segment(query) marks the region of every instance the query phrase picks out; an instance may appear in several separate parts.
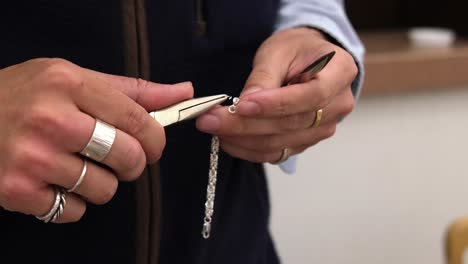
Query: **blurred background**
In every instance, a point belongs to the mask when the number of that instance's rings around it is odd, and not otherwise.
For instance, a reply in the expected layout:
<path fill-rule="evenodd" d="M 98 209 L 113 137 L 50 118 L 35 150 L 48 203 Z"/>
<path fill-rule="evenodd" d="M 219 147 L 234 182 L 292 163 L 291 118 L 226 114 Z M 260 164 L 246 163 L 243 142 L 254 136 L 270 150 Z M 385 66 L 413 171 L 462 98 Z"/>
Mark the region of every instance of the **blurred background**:
<path fill-rule="evenodd" d="M 401 0 L 347 0 L 348 15 L 367 47 L 366 64 L 366 78 L 363 93 L 355 110 L 340 126 L 333 138 L 305 152 L 300 158 L 296 175 L 286 175 L 277 168 L 269 165 L 272 205 L 272 231 L 284 263 L 357 264 L 404 264 L 408 263 L 443 264 L 468 263 L 468 259 L 463 253 L 463 240 L 468 240 L 468 195 L 468 63 L 468 1 Z M 417 27 L 442 27 L 450 31 L 436 31 L 431 37 L 410 34 Z M 448 263 L 446 255 L 460 254 L 459 263 L 453 256 Z"/>

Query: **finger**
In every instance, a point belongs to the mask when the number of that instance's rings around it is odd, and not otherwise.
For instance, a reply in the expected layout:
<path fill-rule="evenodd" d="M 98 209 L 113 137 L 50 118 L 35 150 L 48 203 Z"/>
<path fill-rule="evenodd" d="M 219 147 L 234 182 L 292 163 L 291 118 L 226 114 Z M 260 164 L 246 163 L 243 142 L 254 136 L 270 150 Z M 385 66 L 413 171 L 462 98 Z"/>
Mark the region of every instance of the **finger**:
<path fill-rule="evenodd" d="M 115 175 L 109 170 L 97 165 L 91 161 L 76 155 L 63 154 L 56 158 L 55 166 L 50 169 L 43 179 L 49 183 L 61 186 L 67 190 L 72 189 L 78 181 L 82 173 L 84 172 L 82 181 L 74 191 L 77 194 L 84 198 L 85 200 L 95 204 L 104 204 L 110 201 L 116 192 L 118 185 L 118 181 Z M 84 170 L 84 163 L 86 161 L 86 170 Z"/>
<path fill-rule="evenodd" d="M 353 111 L 355 102 L 354 95 L 353 95 L 351 87 L 347 87 L 349 88 L 344 90 L 333 99 L 322 111 L 322 119 L 321 124 L 327 124 L 333 122 L 338 122 L 348 115 Z"/>
<path fill-rule="evenodd" d="M 143 147 L 137 139 L 131 136 L 120 129 L 116 129 L 116 135 L 113 143 L 107 155 L 100 163 L 104 164 L 110 167 L 119 179 L 127 181 L 134 180 L 140 175 L 144 168 L 147 160 Z M 74 122 L 64 131 L 70 133 L 69 137 L 66 140 L 67 144 L 58 145 L 67 152 L 77 153 L 82 151 L 87 145 L 94 131 L 96 120 L 88 115 L 78 112 L 74 114 L 76 117 L 77 122 Z M 160 153 L 164 147 L 165 141 L 164 131 L 162 129 L 162 135 L 154 134 L 153 144 L 159 153 L 152 158 L 159 159 Z"/>
<path fill-rule="evenodd" d="M 71 193 L 67 193 L 66 196 L 66 205 L 65 205 L 63 213 L 54 223 L 67 223 L 76 222 L 80 220 L 82 218 L 86 211 L 86 204 L 80 197 L 75 194 Z"/>
<path fill-rule="evenodd" d="M 36 216 L 41 216 L 45 215 L 50 212 L 54 204 L 56 195 L 55 190 L 49 185 L 41 187 L 43 188 L 31 190 L 28 192 L 22 193 L 25 195 L 18 196 L 16 202 L 14 211 L 18 211 Z M 84 214 L 86 210 L 86 206 L 85 202 L 75 195 L 71 194 L 66 194 L 66 204 L 62 215 L 57 221 L 61 223 L 70 222 L 75 222 L 79 220 Z"/>
<path fill-rule="evenodd" d="M 282 158 L 283 153 L 283 149 L 278 150 L 273 152 L 265 152 L 247 149 L 225 142 L 221 146 L 225 152 L 229 154 L 234 157 L 241 159 L 246 160 L 253 162 L 260 163 L 264 162 L 275 163 Z M 288 155 L 290 156 L 298 154 L 302 152 L 306 149 L 304 146 L 300 146 L 296 147 L 288 147 Z"/>
<path fill-rule="evenodd" d="M 332 136 L 336 130 L 336 124 L 325 124 L 317 128 L 310 128 L 305 130 L 301 130 L 284 134 L 279 134 L 264 136 L 233 136 L 235 137 L 224 136 L 220 137 L 221 145 L 228 144 L 232 146 L 236 146 L 239 148 L 256 152 L 269 153 L 276 153 L 287 147 L 292 147 L 297 148 L 301 146 L 312 146 L 323 140 Z"/>
<path fill-rule="evenodd" d="M 266 135 L 286 132 L 300 129 L 304 129 L 312 125 L 315 118 L 315 112 L 309 112 L 296 114 L 288 116 L 273 118 L 251 118 L 230 114 L 224 107 L 220 107 L 200 116 L 197 120 L 196 125 L 199 130 L 203 132 L 220 135 L 227 135 L 231 136 L 240 135 Z"/>
<path fill-rule="evenodd" d="M 327 105 L 332 99 L 336 95 L 348 87 L 354 79 L 357 73 L 357 68 L 349 54 L 343 51 L 339 51 L 332 61 L 328 64 L 326 68 L 316 76 L 316 78 L 306 83 L 295 84 L 279 89 L 266 89 L 245 95 L 241 96 L 240 104 L 237 107 L 237 111 L 240 115 L 262 117 L 285 116 L 308 111 L 320 109 Z"/>
<path fill-rule="evenodd" d="M 88 77 L 94 79 L 108 89 L 116 89 L 126 95 L 149 111 L 166 107 L 180 101 L 188 99 L 193 97 L 193 87 L 191 82 L 185 82 L 171 85 L 167 84 L 160 84 L 151 82 L 141 79 L 112 75 L 98 72 L 87 69 L 83 69 Z"/>
<path fill-rule="evenodd" d="M 140 142 L 148 158 L 149 162 L 153 162 L 159 159 L 164 143 L 164 129 L 153 119 L 152 119 L 145 109 L 136 103 L 120 91 L 106 87 L 104 83 L 98 78 L 92 76 L 85 79 L 82 92 L 77 93 L 76 104 L 82 111 L 93 117 L 98 118 L 114 126 L 135 138 Z M 90 132 L 89 138 L 92 136 Z"/>
<path fill-rule="evenodd" d="M 143 147 L 138 140 L 117 128 L 114 142 L 106 157 L 100 162 L 110 167 L 118 178 L 118 179 L 126 181 L 135 180 L 141 173 L 146 165 L 147 159 Z M 72 113 L 78 121 L 68 125 L 64 131 L 68 133 L 69 137 L 67 144 L 62 144 L 58 147 L 62 149 L 67 153 L 71 152 L 76 153 L 81 152 L 87 145 L 94 131 L 96 120 L 90 116 L 79 112 Z M 153 139 L 155 147 L 159 152 L 163 149 L 165 142 L 164 134 L 158 137 L 156 133 L 154 139 Z M 155 158 L 159 158 L 159 153 Z"/>
<path fill-rule="evenodd" d="M 262 47 L 264 48 L 260 48 L 255 57 L 253 64 L 253 68 L 245 84 L 241 95 L 245 95 L 256 92 L 260 90 L 267 89 L 279 88 L 283 82 L 284 78 L 287 73 L 288 65 L 284 63 L 284 54 L 282 53 L 267 47 Z"/>
<path fill-rule="evenodd" d="M 279 134 L 308 128 L 314 124 L 317 112 L 313 111 L 285 116 L 266 118 L 253 118 L 230 114 L 225 108 L 219 107 L 199 117 L 196 124 L 198 129 L 204 132 L 224 136 L 268 135 L 273 134 Z M 354 98 L 350 87 L 342 91 L 339 95 L 335 97 L 333 101 L 322 110 L 321 124 L 325 124 L 331 122 L 337 122 L 352 111 L 354 106 Z"/>
<path fill-rule="evenodd" d="M 127 134 L 117 129 L 115 140 L 113 145 L 108 155 L 100 162 L 112 168 L 119 180 L 127 181 L 131 181 L 136 179 L 140 176 L 144 169 L 146 165 L 146 159 L 145 154 L 142 147 L 138 141 L 134 138 Z"/>
<path fill-rule="evenodd" d="M 271 152 L 262 152 L 249 149 L 242 148 L 237 145 L 233 144 L 231 144 L 228 142 L 224 142 L 221 144 L 221 148 L 227 153 L 233 157 L 257 163 L 268 162 L 273 162 L 279 159 L 278 152 L 279 151 Z"/>

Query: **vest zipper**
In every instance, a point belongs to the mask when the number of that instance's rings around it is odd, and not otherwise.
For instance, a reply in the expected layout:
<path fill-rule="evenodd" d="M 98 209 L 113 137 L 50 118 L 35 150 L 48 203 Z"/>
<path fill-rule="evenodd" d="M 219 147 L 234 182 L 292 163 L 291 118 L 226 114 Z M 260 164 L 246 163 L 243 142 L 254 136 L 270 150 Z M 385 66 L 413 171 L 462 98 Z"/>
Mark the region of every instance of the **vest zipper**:
<path fill-rule="evenodd" d="M 195 17 L 196 15 L 195 28 L 195 32 L 196 36 L 201 37 L 205 35 L 206 33 L 206 21 L 204 13 L 204 0 L 196 0 L 196 12 Z"/>

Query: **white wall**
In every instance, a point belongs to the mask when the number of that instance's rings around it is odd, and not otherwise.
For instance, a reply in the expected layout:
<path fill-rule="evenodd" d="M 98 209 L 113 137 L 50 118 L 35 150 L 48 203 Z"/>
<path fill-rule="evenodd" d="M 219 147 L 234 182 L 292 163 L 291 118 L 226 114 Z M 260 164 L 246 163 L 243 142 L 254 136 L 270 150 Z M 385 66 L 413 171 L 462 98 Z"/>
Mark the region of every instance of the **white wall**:
<path fill-rule="evenodd" d="M 309 150 L 301 157 L 297 175 L 285 175 L 276 168 L 269 165 L 272 205 L 272 230 L 284 263 L 357 264 L 416 264 L 443 264 L 443 234 L 451 221 L 462 215 L 468 215 L 468 89 L 455 91 L 409 96 L 395 96 L 384 98 L 362 98 L 354 113 L 341 124 L 335 137 Z"/>

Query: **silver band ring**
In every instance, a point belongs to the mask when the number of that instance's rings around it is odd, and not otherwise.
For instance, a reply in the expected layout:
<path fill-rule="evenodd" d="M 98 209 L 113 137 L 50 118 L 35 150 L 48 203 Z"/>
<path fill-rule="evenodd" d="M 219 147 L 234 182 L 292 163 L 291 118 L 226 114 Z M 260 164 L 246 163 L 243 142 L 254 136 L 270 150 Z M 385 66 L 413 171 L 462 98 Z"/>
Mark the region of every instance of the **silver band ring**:
<path fill-rule="evenodd" d="M 275 164 L 279 164 L 285 162 L 290 156 L 290 149 L 288 148 L 284 148 L 281 153 L 281 154 L 280 158 L 276 161 L 275 162 L 271 162 L 271 163 L 277 165 Z"/>
<path fill-rule="evenodd" d="M 54 203 L 51 208 L 49 212 L 41 216 L 36 216 L 37 219 L 42 221 L 46 223 L 53 222 L 54 222 L 59 219 L 62 214 L 63 214 L 64 208 L 66 204 L 66 193 L 63 188 L 58 187 L 54 185 L 55 198 Z"/>
<path fill-rule="evenodd" d="M 103 161 L 110 151 L 115 139 L 116 135 L 116 131 L 115 127 L 104 122 L 98 119 L 96 119 L 95 127 L 92 135 L 87 145 L 80 153 L 81 154 L 89 158 L 98 162 Z"/>
<path fill-rule="evenodd" d="M 88 160 L 84 159 L 84 164 L 79 178 L 73 187 L 67 190 L 67 192 L 72 192 L 76 190 L 79 187 L 83 180 L 86 174 L 87 170 L 87 161 Z"/>

